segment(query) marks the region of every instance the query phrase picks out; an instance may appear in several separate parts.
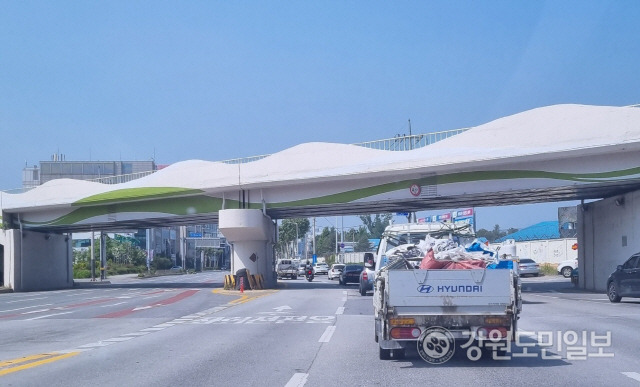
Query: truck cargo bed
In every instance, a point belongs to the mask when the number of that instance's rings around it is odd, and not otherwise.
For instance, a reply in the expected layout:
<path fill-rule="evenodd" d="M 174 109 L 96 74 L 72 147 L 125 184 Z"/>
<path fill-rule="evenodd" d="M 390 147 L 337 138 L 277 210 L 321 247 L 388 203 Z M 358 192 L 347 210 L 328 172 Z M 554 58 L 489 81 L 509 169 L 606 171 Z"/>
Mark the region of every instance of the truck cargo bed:
<path fill-rule="evenodd" d="M 393 307 L 395 315 L 421 315 L 504 314 L 514 304 L 513 278 L 510 270 L 505 269 L 433 270 L 419 270 L 389 270 L 385 282 L 387 297 L 387 307 Z"/>

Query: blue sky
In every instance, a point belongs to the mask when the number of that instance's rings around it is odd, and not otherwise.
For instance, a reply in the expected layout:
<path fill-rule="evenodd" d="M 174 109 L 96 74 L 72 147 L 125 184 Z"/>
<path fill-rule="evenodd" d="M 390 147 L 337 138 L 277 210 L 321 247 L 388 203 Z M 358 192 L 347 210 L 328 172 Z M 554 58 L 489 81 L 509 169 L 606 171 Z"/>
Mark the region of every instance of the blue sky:
<path fill-rule="evenodd" d="M 55 152 L 65 153 L 67 160 L 154 160 L 161 165 L 188 159 L 217 160 L 276 152 L 301 143 L 313 141 L 352 143 L 388 138 L 408 132 L 408 119 L 415 134 L 480 125 L 501 117 L 537 107 L 561 103 L 573 103 L 620 106 L 640 103 L 640 1 L 323 1 L 319 2 L 281 1 L 1 1 L 0 6 L 0 132 L 3 136 L 0 176 L 0 189 L 20 188 L 22 167 L 47 159 Z M 478 209 L 480 227 L 523 227 L 539 221 L 556 219 L 558 204 Z M 322 154 L 310 156 L 322 163 Z"/>

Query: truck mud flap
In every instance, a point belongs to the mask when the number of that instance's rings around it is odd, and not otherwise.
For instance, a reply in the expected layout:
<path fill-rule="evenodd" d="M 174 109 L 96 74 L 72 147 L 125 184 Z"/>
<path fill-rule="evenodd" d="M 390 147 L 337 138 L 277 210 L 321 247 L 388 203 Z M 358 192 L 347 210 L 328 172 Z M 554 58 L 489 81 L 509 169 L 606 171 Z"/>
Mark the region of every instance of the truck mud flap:
<path fill-rule="evenodd" d="M 385 340 L 379 338 L 379 341 L 378 341 L 380 348 L 388 350 L 399 349 L 404 349 L 406 345 L 410 341 L 405 341 Z"/>

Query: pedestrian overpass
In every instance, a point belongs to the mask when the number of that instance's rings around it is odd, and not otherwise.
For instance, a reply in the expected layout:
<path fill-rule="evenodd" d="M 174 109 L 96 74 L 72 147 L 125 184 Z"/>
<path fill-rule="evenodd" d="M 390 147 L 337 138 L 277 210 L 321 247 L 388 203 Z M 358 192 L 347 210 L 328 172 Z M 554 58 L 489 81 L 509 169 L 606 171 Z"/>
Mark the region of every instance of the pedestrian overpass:
<path fill-rule="evenodd" d="M 555 105 L 522 112 L 462 131 L 456 135 L 425 146 L 400 152 L 367 148 L 362 146 L 328 143 L 305 143 L 247 163 L 229 163 L 192 160 L 177 163 L 145 177 L 125 183 L 112 184 L 66 179 L 53 180 L 22 194 L 0 193 L 3 229 L 0 239 L 5 248 L 5 281 L 18 290 L 71 287 L 71 251 L 68 232 L 97 230 L 104 231 L 184 224 L 219 223 L 220 229 L 234 247 L 234 268 L 246 267 L 253 273 L 262 274 L 271 286 L 276 286 L 272 272 L 273 252 L 276 231 L 272 219 L 335 215 L 349 215 L 465 207 L 475 207 L 603 198 L 626 199 L 625 212 L 632 214 L 638 211 L 632 199 L 640 187 L 640 108 L 578 105 Z M 640 246 L 640 235 L 629 237 L 635 249 Z"/>

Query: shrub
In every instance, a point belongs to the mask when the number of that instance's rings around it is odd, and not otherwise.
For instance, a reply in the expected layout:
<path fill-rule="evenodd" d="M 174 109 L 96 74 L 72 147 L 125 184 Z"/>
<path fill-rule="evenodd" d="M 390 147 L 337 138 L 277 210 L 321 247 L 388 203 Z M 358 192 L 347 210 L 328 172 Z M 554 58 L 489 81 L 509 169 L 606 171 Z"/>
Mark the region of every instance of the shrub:
<path fill-rule="evenodd" d="M 557 273 L 557 265 L 552 264 L 548 263 L 541 263 L 540 268 L 541 274 L 546 275 L 556 275 Z"/>
<path fill-rule="evenodd" d="M 74 269 L 74 278 L 77 279 L 87 278 L 91 278 L 91 274 L 90 270 L 83 269 L 77 270 Z"/>

